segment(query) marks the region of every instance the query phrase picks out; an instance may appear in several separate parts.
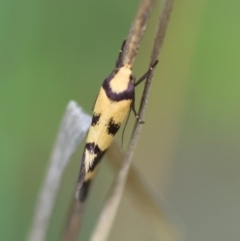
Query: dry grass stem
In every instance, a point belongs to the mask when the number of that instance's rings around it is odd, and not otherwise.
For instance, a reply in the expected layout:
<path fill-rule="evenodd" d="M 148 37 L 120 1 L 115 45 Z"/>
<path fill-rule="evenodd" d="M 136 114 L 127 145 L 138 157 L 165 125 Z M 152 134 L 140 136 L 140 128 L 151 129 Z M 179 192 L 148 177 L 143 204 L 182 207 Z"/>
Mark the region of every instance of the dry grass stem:
<path fill-rule="evenodd" d="M 128 195 L 133 203 L 134 207 L 136 207 L 140 213 L 142 213 L 147 220 L 148 223 L 155 229 L 155 233 L 159 240 L 171 241 L 178 240 L 181 234 L 179 230 L 169 220 L 165 215 L 169 213 L 167 208 L 163 208 L 164 204 L 161 202 L 159 202 L 160 199 L 156 193 L 150 187 L 142 175 L 137 169 L 134 165 L 131 165 L 129 171 L 126 182 L 126 190 Z M 120 169 L 124 155 L 124 154 L 116 142 L 113 143 L 106 154 L 108 163 L 116 170 Z"/>
<path fill-rule="evenodd" d="M 63 235 L 62 241 L 71 241 L 78 240 L 79 233 L 82 225 L 83 218 L 83 214 L 85 210 L 85 203 L 83 203 L 79 202 L 73 195 L 72 200 L 72 204 L 71 202 L 68 218 L 68 222 L 67 222 L 65 231 Z"/>
<path fill-rule="evenodd" d="M 147 21 L 149 17 L 152 7 L 153 6 L 155 1 L 153 0 L 141 0 L 136 16 L 134 20 L 128 36 L 124 53 L 123 59 L 123 63 L 132 65 L 134 61 L 137 54 L 138 48 L 140 44 L 140 42 L 146 28 Z"/>

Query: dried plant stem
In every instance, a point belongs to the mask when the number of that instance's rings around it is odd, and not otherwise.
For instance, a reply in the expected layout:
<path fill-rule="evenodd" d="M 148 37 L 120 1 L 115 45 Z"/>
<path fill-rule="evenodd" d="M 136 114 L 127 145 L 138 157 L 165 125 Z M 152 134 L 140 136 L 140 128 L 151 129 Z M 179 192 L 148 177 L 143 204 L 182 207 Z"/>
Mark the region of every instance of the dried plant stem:
<path fill-rule="evenodd" d="M 68 218 L 68 222 L 66 226 L 66 229 L 63 236 L 62 240 L 65 241 L 73 241 L 78 239 L 79 232 L 82 224 L 83 219 L 82 219 L 85 208 L 85 204 L 80 202 L 73 196 L 72 199 L 72 204 L 71 202 Z"/>
<path fill-rule="evenodd" d="M 151 58 L 149 66 L 151 66 L 158 58 L 160 54 L 160 52 L 162 48 L 164 38 L 172 9 L 174 0 L 164 0 L 162 4 L 162 10 L 160 16 L 157 33 L 156 34 L 151 55 Z M 150 75 L 146 80 L 144 89 L 141 101 L 139 115 L 140 119 L 143 119 L 143 115 L 144 115 L 150 90 L 151 85 L 152 81 L 152 75 Z M 140 130 L 141 130 L 142 126 L 137 121 L 136 123 L 135 130 L 133 136 L 132 135 L 133 142 L 135 138 L 138 139 Z"/>
<path fill-rule="evenodd" d="M 132 160 L 133 155 L 139 138 L 142 125 L 138 123 L 136 125 L 125 157 L 121 168 L 119 172 L 115 183 L 101 213 L 100 217 L 91 238 L 91 241 L 103 241 L 107 240 L 109 233 L 115 217 L 122 196 L 128 173 Z M 169 18 L 171 10 L 172 10 L 173 0 L 165 0 L 163 10 L 160 18 L 159 27 L 156 36 L 151 57 L 150 65 L 157 59 L 161 49 Z M 143 119 L 144 114 L 151 84 L 151 82 L 153 75 L 153 71 L 147 79 L 144 90 L 143 96 L 141 102 L 139 115 L 140 119 Z"/>
<path fill-rule="evenodd" d="M 129 35 L 127 39 L 126 45 L 123 58 L 123 63 L 132 65 L 135 59 L 140 42 L 146 28 L 146 24 L 150 14 L 153 5 L 155 1 L 153 0 L 141 0 L 136 16 L 131 27 Z"/>
<path fill-rule="evenodd" d="M 52 154 L 50 161 L 50 165 L 44 181 L 42 189 L 39 196 L 35 214 L 31 229 L 29 234 L 28 241 L 44 241 L 52 212 L 56 198 L 61 182 L 64 171 L 70 160 L 71 155 L 73 154 L 77 147 L 84 137 L 90 125 L 91 120 L 89 115 L 85 114 L 79 106 L 73 101 L 68 104 L 66 112 L 63 118 Z"/>
<path fill-rule="evenodd" d="M 163 207 L 162 203 L 159 202 L 160 198 L 156 194 L 150 187 L 142 175 L 137 169 L 134 165 L 131 165 L 129 171 L 126 182 L 126 186 L 127 196 L 130 197 L 133 203 L 134 207 L 138 209 L 139 212 L 143 214 L 149 224 L 155 229 L 155 233 L 159 240 L 169 241 L 178 240 L 181 234 L 179 230 L 166 218 L 165 211 L 166 211 Z M 120 169 L 124 155 L 117 143 L 113 142 L 106 155 L 108 163 L 116 170 Z"/>

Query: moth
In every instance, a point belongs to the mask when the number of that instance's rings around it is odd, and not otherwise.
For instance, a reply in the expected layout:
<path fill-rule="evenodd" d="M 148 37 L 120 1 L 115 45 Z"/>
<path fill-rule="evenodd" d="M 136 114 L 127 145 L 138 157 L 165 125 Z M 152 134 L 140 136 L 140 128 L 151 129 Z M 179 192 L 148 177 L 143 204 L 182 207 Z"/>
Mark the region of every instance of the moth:
<path fill-rule="evenodd" d="M 82 158 L 76 194 L 76 198 L 81 202 L 84 202 L 87 196 L 89 187 L 102 157 L 110 146 L 113 141 L 115 135 L 118 131 L 121 125 L 130 111 L 131 109 L 140 123 L 143 123 L 138 117 L 135 107 L 135 87 L 147 78 L 155 66 L 157 65 L 158 61 L 155 61 L 153 65 L 148 70 L 137 82 L 132 72 L 132 65 L 123 63 L 122 58 L 126 40 L 124 41 L 121 48 L 115 67 L 111 74 L 105 79 L 101 87 L 93 109 L 93 113 L 91 125 L 88 134 Z"/>

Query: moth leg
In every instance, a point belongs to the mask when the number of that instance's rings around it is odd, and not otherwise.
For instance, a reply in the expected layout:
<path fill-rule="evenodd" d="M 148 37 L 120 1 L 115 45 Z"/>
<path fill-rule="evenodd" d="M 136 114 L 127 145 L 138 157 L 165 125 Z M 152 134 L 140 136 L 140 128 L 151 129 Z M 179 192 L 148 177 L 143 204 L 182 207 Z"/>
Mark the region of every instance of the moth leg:
<path fill-rule="evenodd" d="M 153 64 L 148 70 L 136 83 L 134 75 L 133 77 L 133 81 L 135 88 L 138 85 L 147 78 L 152 71 L 158 63 L 158 60 L 156 60 Z M 132 111 L 133 111 L 136 118 L 140 124 L 144 124 L 145 122 L 139 118 L 139 117 L 136 111 L 135 106 L 135 96 L 134 96 L 131 106 Z"/>
<path fill-rule="evenodd" d="M 122 135 L 121 144 L 121 148 L 123 148 L 123 144 L 124 136 L 127 124 L 130 116 L 131 110 L 131 108 L 128 113 L 126 121 L 123 128 Z"/>
<path fill-rule="evenodd" d="M 148 77 L 152 71 L 156 66 L 158 64 L 158 60 L 157 60 L 152 64 L 154 65 L 151 65 L 147 72 L 135 83 L 134 84 L 135 87 L 138 85 Z"/>
<path fill-rule="evenodd" d="M 122 65 L 122 61 L 123 51 L 126 43 L 126 39 L 125 38 L 123 42 L 120 50 L 119 53 L 116 63 L 115 67 L 118 68 L 120 68 Z"/>
<path fill-rule="evenodd" d="M 135 116 L 135 117 L 140 124 L 144 124 L 145 122 L 139 118 L 139 117 L 135 108 L 135 96 L 134 94 L 133 100 L 131 104 L 131 109 L 133 112 Z"/>

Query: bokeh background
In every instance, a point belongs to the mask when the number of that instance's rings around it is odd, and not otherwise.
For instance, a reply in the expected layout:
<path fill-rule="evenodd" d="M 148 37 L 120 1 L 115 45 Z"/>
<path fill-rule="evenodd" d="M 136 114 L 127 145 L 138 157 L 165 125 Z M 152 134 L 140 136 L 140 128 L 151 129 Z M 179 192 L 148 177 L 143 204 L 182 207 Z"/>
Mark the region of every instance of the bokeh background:
<path fill-rule="evenodd" d="M 165 214 L 180 231 L 183 240 L 238 241 L 240 236 L 240 161 L 240 24 L 240 1 L 206 0 L 176 0 L 153 85 L 145 118 L 145 123 L 134 159 L 134 163 L 160 198 Z M 40 0 L 30 1 L 2 0 L 0 4 L 0 204 L 0 240 L 9 241 L 25 241 L 32 219 L 38 192 L 41 186 L 60 121 L 69 100 L 76 100 L 86 111 L 90 113 L 101 83 L 112 70 L 122 41 L 127 35 L 138 5 L 138 0 L 104 1 L 50 1 Z M 114 241 L 127 240 L 158 240 L 152 228 L 141 213 L 133 205 L 125 192 L 109 239 Z M 66 172 L 51 222 L 47 240 L 52 241 L 57 240 L 63 229 L 64 219 L 77 176 L 83 146 L 81 144 Z M 104 198 L 116 173 L 103 161 L 92 192 L 81 239 L 88 240 L 103 203 Z M 135 75 L 140 76 L 147 68 L 159 11 L 159 4 L 155 7 L 134 68 Z M 128 125 L 124 145 L 126 149 L 134 118 L 132 117 Z M 140 98 L 142 87 L 138 87 L 137 102 Z M 118 137 L 120 141 L 121 131 Z"/>

